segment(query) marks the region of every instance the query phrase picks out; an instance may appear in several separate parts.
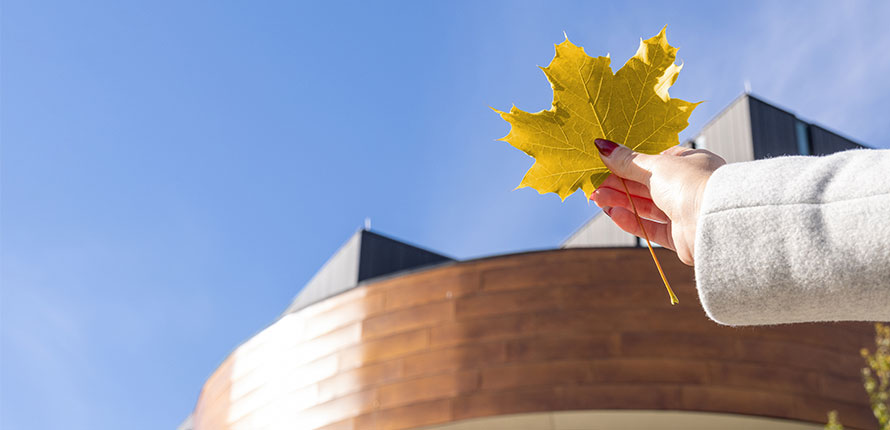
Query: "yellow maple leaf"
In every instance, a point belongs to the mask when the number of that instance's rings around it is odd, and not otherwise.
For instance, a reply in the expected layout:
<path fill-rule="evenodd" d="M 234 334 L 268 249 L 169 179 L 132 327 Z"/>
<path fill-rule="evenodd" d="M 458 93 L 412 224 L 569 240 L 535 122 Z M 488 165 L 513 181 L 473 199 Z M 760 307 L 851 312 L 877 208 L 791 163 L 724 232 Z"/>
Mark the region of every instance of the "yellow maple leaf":
<path fill-rule="evenodd" d="M 679 143 L 679 134 L 688 124 L 688 117 L 698 104 L 670 98 L 667 90 L 675 82 L 682 67 L 674 63 L 677 49 L 668 44 L 664 28 L 657 36 L 641 42 L 638 50 L 616 74 L 612 73 L 609 56 L 592 58 L 567 39 L 556 46 L 555 58 L 543 69 L 553 89 L 552 109 L 535 113 L 525 112 L 513 106 L 509 113 L 496 110 L 512 126 L 509 134 L 502 139 L 536 159 L 517 188 L 532 187 L 542 194 L 554 191 L 563 200 L 580 188 L 589 196 L 609 174 L 594 145 L 595 138 L 605 138 L 622 144 L 640 152 L 655 154 Z"/>

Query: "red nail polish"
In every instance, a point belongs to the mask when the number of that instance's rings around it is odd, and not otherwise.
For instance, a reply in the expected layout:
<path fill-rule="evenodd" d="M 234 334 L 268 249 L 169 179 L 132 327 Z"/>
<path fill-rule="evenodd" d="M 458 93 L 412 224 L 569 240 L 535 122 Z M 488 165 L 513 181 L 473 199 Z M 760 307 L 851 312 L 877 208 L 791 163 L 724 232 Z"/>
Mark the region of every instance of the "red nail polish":
<path fill-rule="evenodd" d="M 606 215 L 611 217 L 611 213 L 613 209 L 612 207 L 607 207 L 609 206 L 602 208 L 603 211 Z"/>
<path fill-rule="evenodd" d="M 608 157 L 618 145 L 611 141 L 604 139 L 595 139 L 594 143 L 601 155 Z"/>

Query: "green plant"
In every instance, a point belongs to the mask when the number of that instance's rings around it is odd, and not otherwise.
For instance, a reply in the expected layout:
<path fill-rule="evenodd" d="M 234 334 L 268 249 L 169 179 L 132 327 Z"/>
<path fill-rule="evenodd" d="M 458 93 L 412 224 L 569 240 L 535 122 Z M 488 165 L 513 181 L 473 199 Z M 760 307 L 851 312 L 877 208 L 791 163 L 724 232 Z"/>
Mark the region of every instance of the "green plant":
<path fill-rule="evenodd" d="M 843 425 L 839 421 L 837 417 L 837 411 L 832 410 L 828 414 L 828 422 L 824 429 L 827 430 L 844 430 Z"/>
<path fill-rule="evenodd" d="M 876 332 L 875 342 L 876 346 L 874 353 L 870 353 L 867 349 L 863 348 L 860 352 L 867 366 L 862 369 L 863 384 L 870 401 L 871 407 L 881 430 L 890 430 L 890 325 L 875 324 Z M 831 411 L 828 415 L 829 420 L 824 430 L 844 430 L 837 417 L 837 411 Z"/>

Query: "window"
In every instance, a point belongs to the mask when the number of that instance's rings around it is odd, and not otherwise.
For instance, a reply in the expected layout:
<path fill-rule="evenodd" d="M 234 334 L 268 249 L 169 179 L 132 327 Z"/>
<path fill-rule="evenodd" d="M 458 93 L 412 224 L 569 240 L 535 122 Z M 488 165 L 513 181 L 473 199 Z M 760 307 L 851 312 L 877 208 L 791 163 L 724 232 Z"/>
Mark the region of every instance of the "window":
<path fill-rule="evenodd" d="M 798 152 L 799 155 L 812 155 L 809 134 L 809 125 L 802 121 L 796 120 L 795 126 L 795 130 Z"/>

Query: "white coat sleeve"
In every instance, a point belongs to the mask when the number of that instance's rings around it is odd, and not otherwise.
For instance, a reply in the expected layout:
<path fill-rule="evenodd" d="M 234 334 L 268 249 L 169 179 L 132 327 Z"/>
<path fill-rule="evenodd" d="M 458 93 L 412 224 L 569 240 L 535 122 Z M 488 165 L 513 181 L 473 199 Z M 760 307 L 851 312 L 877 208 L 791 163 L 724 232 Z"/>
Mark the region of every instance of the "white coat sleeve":
<path fill-rule="evenodd" d="M 725 165 L 713 173 L 704 192 L 695 241 L 695 275 L 700 299 L 708 316 L 719 323 L 729 325 L 758 325 L 816 321 L 890 321 L 890 150 L 853 150 L 822 157 L 784 157 Z"/>

